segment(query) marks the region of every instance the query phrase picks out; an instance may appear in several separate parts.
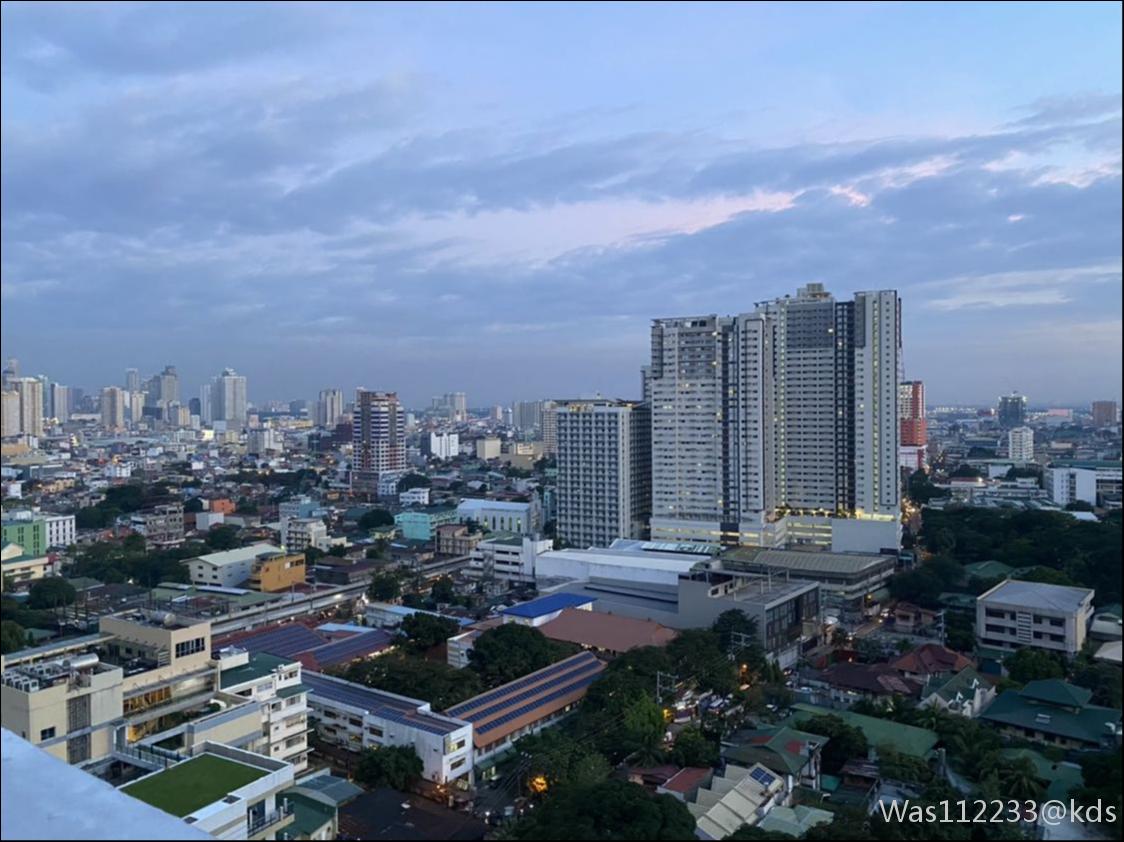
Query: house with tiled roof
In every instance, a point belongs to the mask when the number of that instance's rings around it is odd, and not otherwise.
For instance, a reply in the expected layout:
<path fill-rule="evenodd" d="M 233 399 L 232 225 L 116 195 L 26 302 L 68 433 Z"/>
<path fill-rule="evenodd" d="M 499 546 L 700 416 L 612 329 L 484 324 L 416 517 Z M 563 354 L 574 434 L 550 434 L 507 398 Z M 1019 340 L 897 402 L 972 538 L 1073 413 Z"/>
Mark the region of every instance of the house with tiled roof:
<path fill-rule="evenodd" d="M 891 666 L 904 676 L 919 678 L 927 681 L 937 677 L 954 675 L 969 667 L 974 666 L 972 659 L 937 643 L 925 643 L 889 662 Z"/>
<path fill-rule="evenodd" d="M 778 774 L 789 778 L 789 789 L 798 784 L 819 791 L 821 784 L 821 751 L 828 738 L 783 725 L 778 726 L 739 731 L 722 742 L 722 755 L 725 760 L 746 766 L 760 764 Z"/>
<path fill-rule="evenodd" d="M 980 715 L 980 719 L 994 725 L 1007 735 L 1070 749 L 1086 750 L 1119 749 L 1121 742 L 1121 710 L 1090 704 L 1092 691 L 1055 679 L 1030 681 L 1020 690 L 1006 690 Z"/>
<path fill-rule="evenodd" d="M 878 699 L 899 696 L 917 699 L 925 683 L 922 679 L 903 676 L 889 664 L 860 664 L 848 662 L 841 662 L 832 665 L 813 676 L 802 676 L 808 686 L 818 691 L 815 695 L 818 701 L 849 707 L 861 699 Z"/>

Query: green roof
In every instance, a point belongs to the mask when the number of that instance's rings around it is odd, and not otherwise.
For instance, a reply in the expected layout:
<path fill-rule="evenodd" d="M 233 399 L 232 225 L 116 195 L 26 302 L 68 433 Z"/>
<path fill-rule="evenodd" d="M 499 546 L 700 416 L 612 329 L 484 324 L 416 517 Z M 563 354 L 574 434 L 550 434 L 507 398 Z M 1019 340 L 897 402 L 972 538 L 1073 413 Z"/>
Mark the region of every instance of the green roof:
<path fill-rule="evenodd" d="M 871 747 L 890 744 L 899 752 L 918 758 L 925 758 L 938 741 L 938 735 L 933 731 L 892 721 L 854 713 L 847 710 L 838 710 L 801 703 L 792 706 L 795 711 L 788 721 L 794 724 L 799 724 L 812 716 L 831 715 L 842 719 L 845 723 L 862 731 Z"/>
<path fill-rule="evenodd" d="M 951 701 L 959 692 L 966 698 L 970 698 L 974 694 L 973 681 L 985 687 L 991 686 L 974 668 L 970 666 L 951 676 L 941 676 L 930 679 L 922 691 L 921 698 L 926 699 L 934 693 L 945 701 Z"/>
<path fill-rule="evenodd" d="M 1075 699 L 1085 698 L 1082 693 L 1074 693 L 1067 689 L 1082 690 L 1058 681 L 1062 688 L 1035 686 L 1029 696 L 1025 690 L 1008 690 L 1001 694 L 979 717 L 983 720 L 1032 732 L 1037 732 L 1094 745 L 1100 745 L 1108 734 L 1108 726 L 1113 725 L 1118 727 L 1121 720 L 1121 710 L 1085 704 L 1075 711 Z M 1052 682 L 1031 682 L 1026 686 L 1048 684 Z"/>
<path fill-rule="evenodd" d="M 306 685 L 300 684 L 282 688 L 277 691 L 276 696 L 283 699 L 302 693 L 307 693 L 309 689 Z"/>
<path fill-rule="evenodd" d="M 267 775 L 265 770 L 210 754 L 204 754 L 138 780 L 122 788 L 123 792 L 175 816 L 184 817 Z"/>
<path fill-rule="evenodd" d="M 1038 752 L 1028 748 L 1011 748 L 1001 750 L 1000 755 L 1004 760 L 1015 760 L 1023 758 L 1030 760 L 1035 769 L 1036 777 L 1048 787 L 1046 795 L 1047 799 L 1065 799 L 1072 790 L 1084 784 L 1083 772 L 1077 764 L 1051 761 Z"/>
<path fill-rule="evenodd" d="M 1055 705 L 1075 707 L 1083 707 L 1088 704 L 1092 696 L 1092 691 L 1057 679 L 1032 680 L 1023 687 L 1021 693 L 1024 698 L 1033 699 Z"/>
<path fill-rule="evenodd" d="M 279 795 L 285 798 L 293 809 L 294 819 L 290 825 L 278 833 L 278 839 L 309 839 L 326 824 L 332 821 L 336 815 L 336 809 L 301 793 L 288 790 Z"/>
<path fill-rule="evenodd" d="M 737 744 L 725 751 L 725 758 L 750 767 L 753 763 L 759 763 L 781 774 L 798 774 L 809 761 L 809 757 L 803 754 L 806 744 L 811 742 L 821 746 L 827 742 L 827 738 L 782 725 L 778 727 L 762 728 L 739 732 L 732 738 Z"/>
<path fill-rule="evenodd" d="M 993 560 L 964 565 L 965 576 L 974 576 L 983 579 L 997 578 L 1009 576 L 1013 572 L 1013 568 L 1009 565 Z"/>
<path fill-rule="evenodd" d="M 775 806 L 770 812 L 755 825 L 763 831 L 783 833 L 796 838 L 802 837 L 806 832 L 817 825 L 830 824 L 834 819 L 834 814 L 825 810 L 800 805 L 793 807 Z"/>
<path fill-rule="evenodd" d="M 295 662 L 265 653 L 252 653 L 247 664 L 223 670 L 220 675 L 220 688 L 225 689 L 269 676 L 275 669 Z"/>

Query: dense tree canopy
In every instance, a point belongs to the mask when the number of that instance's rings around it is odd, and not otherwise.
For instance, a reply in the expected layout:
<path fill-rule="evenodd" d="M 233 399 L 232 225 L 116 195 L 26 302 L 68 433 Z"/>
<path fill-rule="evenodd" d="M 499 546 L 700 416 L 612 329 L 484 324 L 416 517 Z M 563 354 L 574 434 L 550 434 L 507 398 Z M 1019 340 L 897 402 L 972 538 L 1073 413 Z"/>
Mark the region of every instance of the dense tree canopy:
<path fill-rule="evenodd" d="M 74 604 L 77 595 L 74 587 L 63 577 L 46 577 L 34 581 L 29 588 L 28 606 L 32 609 L 51 609 Z"/>
<path fill-rule="evenodd" d="M 444 642 L 459 631 L 460 626 L 455 620 L 426 613 L 418 612 L 407 617 L 401 623 L 400 630 L 407 640 L 407 646 L 411 651 L 422 653 Z"/>
<path fill-rule="evenodd" d="M 1065 667 L 1055 656 L 1044 650 L 1027 647 L 1018 650 L 1005 659 L 1005 666 L 1011 679 L 1021 685 L 1034 680 L 1063 678 L 1066 673 Z"/>
<path fill-rule="evenodd" d="M 394 517 L 390 512 L 383 509 L 371 509 L 363 514 L 358 521 L 358 527 L 362 530 L 368 531 L 379 527 L 390 526 L 394 524 Z"/>
<path fill-rule="evenodd" d="M 367 590 L 368 597 L 373 601 L 386 602 L 396 599 L 401 593 L 401 585 L 400 578 L 395 574 L 390 572 L 376 573 L 372 578 Z"/>
<path fill-rule="evenodd" d="M 866 758 L 869 748 L 867 740 L 862 731 L 855 727 L 849 725 L 840 717 L 828 714 L 813 716 L 799 720 L 799 728 L 804 731 L 828 737 L 829 740 L 822 752 L 823 770 L 831 774 L 836 774 L 847 761 L 856 758 Z"/>
<path fill-rule="evenodd" d="M 429 477 L 416 473 L 410 473 L 400 479 L 398 483 L 397 489 L 399 493 L 407 491 L 413 488 L 424 487 L 431 487 L 431 481 Z"/>
<path fill-rule="evenodd" d="M 616 779 L 611 779 L 593 785 L 568 787 L 547 799 L 512 829 L 514 838 L 552 840 L 684 840 L 694 838 L 694 819 L 684 803 L 668 795 L 652 796 L 641 786 Z"/>
<path fill-rule="evenodd" d="M 409 791 L 412 784 L 422 776 L 424 765 L 412 745 L 366 748 L 360 756 L 355 771 L 355 779 L 369 788 L 386 786 L 402 791 Z"/>
<path fill-rule="evenodd" d="M 469 655 L 470 666 L 483 680 L 486 685 L 491 687 L 512 681 L 536 670 L 544 668 L 574 652 L 574 647 L 553 641 L 545 637 L 538 629 L 514 623 L 508 623 L 485 631 L 477 638 Z"/>
<path fill-rule="evenodd" d="M 17 623 L 13 621 L 5 620 L 0 623 L 0 654 L 7 654 L 27 647 L 27 636 L 25 630 Z"/>
<path fill-rule="evenodd" d="M 239 547 L 241 543 L 239 536 L 240 530 L 237 526 L 224 524 L 213 526 L 206 534 L 203 540 L 212 551 L 224 551 Z"/>
<path fill-rule="evenodd" d="M 445 663 L 406 656 L 400 653 L 390 653 L 374 659 L 354 662 L 341 672 L 346 679 L 380 690 L 430 701 L 434 710 L 443 710 L 482 692 L 484 687 L 477 675 L 469 670 L 458 670 Z"/>

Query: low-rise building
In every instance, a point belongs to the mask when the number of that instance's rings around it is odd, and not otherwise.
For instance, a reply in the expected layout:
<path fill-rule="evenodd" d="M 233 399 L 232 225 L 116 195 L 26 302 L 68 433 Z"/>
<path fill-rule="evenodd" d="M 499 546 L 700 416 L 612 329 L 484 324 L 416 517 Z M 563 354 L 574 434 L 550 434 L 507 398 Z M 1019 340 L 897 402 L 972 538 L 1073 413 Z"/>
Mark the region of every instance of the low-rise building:
<path fill-rule="evenodd" d="M 327 527 L 321 518 L 309 517 L 307 518 L 288 518 L 282 522 L 282 542 L 286 550 L 293 553 L 302 553 L 311 547 L 326 552 L 330 545 L 330 541 Z"/>
<path fill-rule="evenodd" d="M 429 703 L 373 689 L 334 677 L 308 671 L 303 678 L 309 689 L 309 702 L 317 719 L 317 732 L 323 741 L 355 751 L 370 747 L 408 745 L 414 748 L 423 764 L 423 777 L 440 785 L 458 781 L 466 787 L 470 782 L 473 768 L 472 727 L 469 722 L 452 716 L 432 713 Z"/>
<path fill-rule="evenodd" d="M 933 707 L 951 714 L 974 719 L 994 701 L 996 694 L 996 688 L 984 679 L 973 667 L 969 666 L 950 676 L 944 675 L 932 678 L 921 692 L 919 707 Z"/>
<path fill-rule="evenodd" d="M 822 748 L 829 740 L 825 737 L 782 725 L 740 731 L 722 740 L 722 756 L 727 762 L 731 761 L 742 766 L 762 765 L 778 775 L 787 779 L 787 788 L 791 790 L 798 785 L 819 791 L 821 783 L 821 760 Z"/>
<path fill-rule="evenodd" d="M 207 554 L 187 560 L 190 581 L 194 584 L 236 588 L 251 579 L 256 562 L 287 556 L 280 548 L 272 544 L 260 543 L 244 547 Z M 269 576 L 269 581 L 273 582 L 273 577 Z"/>
<path fill-rule="evenodd" d="M 306 583 L 306 561 L 303 553 L 277 551 L 273 553 L 263 553 L 255 558 L 252 563 L 250 576 L 248 581 L 250 589 L 266 593 L 281 592 Z"/>
<path fill-rule="evenodd" d="M 2 567 L 2 584 L 0 588 L 6 587 L 9 583 L 17 586 L 57 574 L 57 564 L 54 557 L 46 554 L 37 556 L 25 552 L 23 547 L 15 543 L 5 542 L 0 549 L 0 567 Z"/>
<path fill-rule="evenodd" d="M 428 506 L 430 501 L 430 491 L 429 487 L 415 487 L 399 493 L 398 497 L 400 505 L 405 506 Z"/>
<path fill-rule="evenodd" d="M 434 540 L 436 530 L 439 526 L 457 522 L 457 509 L 451 506 L 433 506 L 424 508 L 404 511 L 395 515 L 395 525 L 400 531 L 404 539 L 417 541 L 430 542 Z"/>
<path fill-rule="evenodd" d="M 290 764 L 246 751 L 215 743 L 208 743 L 201 754 L 142 777 L 122 787 L 122 792 L 179 818 L 216 838 L 249 840 L 278 839 L 278 833 L 293 823 L 293 812 L 280 796 L 294 782 L 294 769 Z"/>
<path fill-rule="evenodd" d="M 1092 691 L 1056 679 L 1029 681 L 1022 689 L 1005 691 L 979 715 L 980 720 L 991 723 L 1010 736 L 1077 750 L 1119 750 L 1121 742 L 1121 710 L 1089 704 Z"/>
<path fill-rule="evenodd" d="M 603 672 L 606 665 L 590 652 L 583 652 L 454 706 L 446 711 L 447 715 L 472 724 L 471 736 L 475 765 L 481 768 L 491 765 L 509 750 L 520 737 L 536 733 L 558 722 L 575 708 L 585 696 L 589 687 Z"/>
<path fill-rule="evenodd" d="M 1005 580 L 977 597 L 976 618 L 976 635 L 978 644 L 983 647 L 1006 650 L 1033 647 L 1072 656 L 1076 655 L 1084 644 L 1093 611 L 1094 590 L 1017 580 Z"/>
<path fill-rule="evenodd" d="M 468 573 L 477 578 L 488 580 L 494 579 L 521 584 L 533 584 L 536 579 L 536 562 L 539 557 L 551 550 L 553 544 L 550 539 L 538 539 L 522 535 L 503 534 L 490 537 L 479 542 L 471 552 Z"/>
<path fill-rule="evenodd" d="M 260 752 L 269 757 L 291 763 L 296 771 L 301 771 L 308 766 L 307 688 L 301 683 L 301 662 L 262 653 L 253 653 L 232 647 L 220 651 L 216 660 L 219 673 L 219 688 L 225 693 L 249 699 L 261 705 L 261 732 L 265 740 Z"/>
<path fill-rule="evenodd" d="M 182 544 L 185 536 L 184 519 L 184 508 L 182 503 L 168 503 L 154 506 L 150 509 L 134 513 L 130 519 L 130 525 L 133 531 L 144 536 L 146 548 L 161 548 Z"/>
<path fill-rule="evenodd" d="M 536 627 L 541 626 L 558 618 L 564 610 L 571 609 L 590 612 L 596 599 L 587 596 L 564 593 L 555 593 L 500 610 L 505 623 L 509 622 Z"/>
<path fill-rule="evenodd" d="M 530 502 L 510 502 L 487 499 L 471 498 L 463 499 L 457 507 L 457 518 L 463 522 L 474 522 L 493 532 L 498 532 L 525 535 L 533 535 L 541 530 L 541 511 L 536 497 L 532 497 Z"/>
<path fill-rule="evenodd" d="M 484 538 L 483 532 L 472 531 L 464 524 L 445 524 L 436 529 L 436 550 L 439 555 L 456 556 L 466 556 L 471 554 L 476 547 Z"/>

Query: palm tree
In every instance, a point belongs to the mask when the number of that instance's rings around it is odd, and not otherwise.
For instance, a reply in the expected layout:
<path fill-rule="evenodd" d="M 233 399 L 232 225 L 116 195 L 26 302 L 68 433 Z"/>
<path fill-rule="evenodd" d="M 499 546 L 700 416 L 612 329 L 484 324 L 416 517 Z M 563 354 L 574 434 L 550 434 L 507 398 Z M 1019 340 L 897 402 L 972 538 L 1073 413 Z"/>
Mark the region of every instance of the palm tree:
<path fill-rule="evenodd" d="M 1007 797 L 1015 798 L 1021 801 L 1028 800 L 1039 801 L 1044 793 L 1044 788 L 1038 780 L 1034 766 L 1030 759 L 1025 756 L 998 764 L 998 772 L 1000 781 Z"/>

